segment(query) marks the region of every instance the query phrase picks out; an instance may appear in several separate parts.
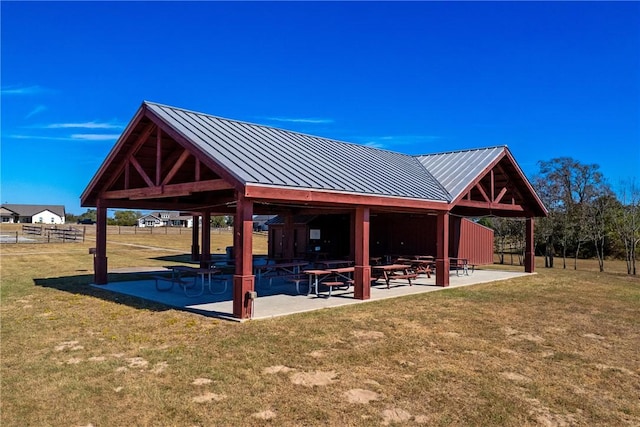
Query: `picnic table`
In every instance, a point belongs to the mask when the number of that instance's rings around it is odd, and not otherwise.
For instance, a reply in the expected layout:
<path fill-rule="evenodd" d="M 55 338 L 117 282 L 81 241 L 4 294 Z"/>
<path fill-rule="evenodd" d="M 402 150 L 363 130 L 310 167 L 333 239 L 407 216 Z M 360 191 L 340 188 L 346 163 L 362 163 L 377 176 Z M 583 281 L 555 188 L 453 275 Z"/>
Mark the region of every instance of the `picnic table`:
<path fill-rule="evenodd" d="M 372 266 L 372 270 L 377 273 L 378 278 L 384 278 L 388 290 L 390 287 L 390 280 L 395 279 L 406 279 L 411 287 L 412 283 L 411 280 L 416 278 L 417 274 L 411 271 L 411 266 L 406 264 L 388 264 L 390 265 Z"/>
<path fill-rule="evenodd" d="M 337 267 L 350 267 L 353 263 L 354 265 L 354 261 L 348 260 L 323 260 L 319 261 L 316 261 L 315 264 L 319 266 L 321 268 L 329 269 Z"/>
<path fill-rule="evenodd" d="M 346 276 L 356 269 L 353 267 L 344 267 L 342 268 L 337 268 L 329 270 L 317 269 L 304 270 L 304 273 L 309 276 L 309 289 L 307 295 L 311 294 L 312 289 L 314 288 L 316 296 L 319 296 L 319 285 L 321 284 L 329 288 L 329 298 L 332 294 L 332 290 L 334 287 L 349 286 L 351 280 L 350 276 Z"/>
<path fill-rule="evenodd" d="M 209 293 L 216 294 L 221 294 L 227 291 L 227 283 L 225 279 L 217 279 L 222 281 L 224 287 L 221 292 L 213 292 L 212 285 L 213 280 L 217 280 L 213 277 L 221 272 L 220 270 L 211 268 L 201 268 L 180 265 L 166 267 L 171 270 L 171 277 L 167 278 L 159 276 L 154 276 L 156 283 L 156 289 L 160 291 L 167 291 L 173 288 L 175 284 L 179 285 L 183 290 L 186 296 L 191 297 L 201 296 L 205 290 L 205 284 L 208 284 Z M 198 276 L 202 279 L 199 282 L 201 286 L 192 293 L 190 290 L 196 288 Z M 170 287 L 163 287 L 160 283 L 164 281 L 170 282 Z M 194 276 L 193 282 L 189 283 L 184 276 Z M 205 275 L 209 280 L 205 282 Z"/>
<path fill-rule="evenodd" d="M 456 269 L 456 275 L 459 276 L 461 271 L 463 275 L 469 276 L 469 260 L 466 258 L 450 258 L 450 267 Z M 473 274 L 474 268 L 475 270 L 475 265 L 471 265 L 471 271 Z"/>
<path fill-rule="evenodd" d="M 418 274 L 426 274 L 429 279 L 436 263 L 431 259 L 423 259 L 416 257 L 414 258 L 399 258 L 395 261 L 399 264 L 402 264 L 410 266 L 412 271 Z"/>
<path fill-rule="evenodd" d="M 273 273 L 275 275 L 298 275 L 300 272 L 300 268 L 308 265 L 308 262 L 304 261 L 298 261 L 294 262 L 277 263 L 257 264 L 253 264 L 254 274 L 258 276 L 259 283 L 263 274 Z"/>

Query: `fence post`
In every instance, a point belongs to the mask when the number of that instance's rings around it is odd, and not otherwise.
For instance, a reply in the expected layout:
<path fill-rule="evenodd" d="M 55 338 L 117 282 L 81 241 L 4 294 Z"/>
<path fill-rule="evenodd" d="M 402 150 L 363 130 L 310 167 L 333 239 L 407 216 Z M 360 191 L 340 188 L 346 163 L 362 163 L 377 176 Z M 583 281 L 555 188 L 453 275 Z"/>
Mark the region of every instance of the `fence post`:
<path fill-rule="evenodd" d="M 19 240 L 18 235 L 18 231 L 16 231 L 16 244 L 17 244 Z"/>

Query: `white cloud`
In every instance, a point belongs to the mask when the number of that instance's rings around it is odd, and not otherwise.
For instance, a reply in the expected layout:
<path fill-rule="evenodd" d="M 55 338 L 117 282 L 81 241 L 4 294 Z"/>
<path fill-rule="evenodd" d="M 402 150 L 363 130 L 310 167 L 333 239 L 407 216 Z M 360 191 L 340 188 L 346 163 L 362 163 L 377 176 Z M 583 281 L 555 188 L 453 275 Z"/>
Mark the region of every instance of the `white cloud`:
<path fill-rule="evenodd" d="M 0 95 L 33 95 L 41 93 L 49 92 L 49 90 L 36 85 L 32 86 L 22 86 L 24 87 L 16 86 L 12 86 L 4 87 L 0 89 Z"/>
<path fill-rule="evenodd" d="M 121 135 L 117 134 L 72 134 L 70 139 L 76 140 L 97 141 L 116 140 Z"/>
<path fill-rule="evenodd" d="M 100 123 L 92 121 L 90 122 L 66 123 L 57 123 L 51 124 L 44 126 L 44 128 L 51 129 L 68 129 L 72 128 L 91 129 L 121 129 L 125 127 L 119 124 L 109 123 Z"/>
<path fill-rule="evenodd" d="M 41 140 L 64 141 L 106 141 L 115 140 L 119 138 L 120 134 L 73 134 L 69 136 L 57 136 L 35 135 L 13 134 L 6 136 L 7 138 L 25 140 Z"/>
<path fill-rule="evenodd" d="M 396 146 L 416 145 L 433 143 L 435 141 L 441 139 L 441 137 L 433 135 L 388 135 L 384 136 L 368 136 L 354 137 L 353 141 L 359 141 L 364 145 L 376 148 L 385 148 L 392 149 Z"/>
<path fill-rule="evenodd" d="M 47 108 L 47 107 L 43 105 L 38 105 L 25 116 L 25 119 L 28 119 L 48 109 Z"/>

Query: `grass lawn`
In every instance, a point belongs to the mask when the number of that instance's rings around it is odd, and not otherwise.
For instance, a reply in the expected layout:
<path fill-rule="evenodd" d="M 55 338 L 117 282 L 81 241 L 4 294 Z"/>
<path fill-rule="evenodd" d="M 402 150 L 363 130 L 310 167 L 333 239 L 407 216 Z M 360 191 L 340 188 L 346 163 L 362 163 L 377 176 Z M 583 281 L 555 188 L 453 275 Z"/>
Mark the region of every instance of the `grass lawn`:
<path fill-rule="evenodd" d="M 609 261 L 604 266 L 612 272 L 598 273 L 596 262 L 580 262 L 579 271 L 538 268 L 538 274 L 512 280 L 259 321 L 240 323 L 221 321 L 148 303 L 86 286 L 92 279 L 91 239 L 84 243 L 0 245 L 1 383 L 1 426 L 49 425 L 53 426 L 176 425 L 192 426 L 287 425 L 368 425 L 640 426 L 640 279 L 626 276 L 623 263 Z M 190 235 L 153 235 L 108 235 L 109 268 L 168 265 L 190 250 Z M 232 235 L 212 235 L 214 252 L 224 253 Z M 257 237 L 256 252 L 263 252 L 267 244 Z"/>

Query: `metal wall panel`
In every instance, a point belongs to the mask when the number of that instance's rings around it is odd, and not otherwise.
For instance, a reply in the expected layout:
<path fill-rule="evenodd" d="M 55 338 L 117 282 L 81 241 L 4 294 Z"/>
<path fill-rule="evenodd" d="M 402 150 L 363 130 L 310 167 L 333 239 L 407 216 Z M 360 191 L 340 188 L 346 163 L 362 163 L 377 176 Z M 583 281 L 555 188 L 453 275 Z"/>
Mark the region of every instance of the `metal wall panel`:
<path fill-rule="evenodd" d="M 469 263 L 477 265 L 488 265 L 493 263 L 494 238 L 494 234 L 493 230 L 476 223 L 466 218 L 453 217 L 450 222 L 450 237 L 451 241 L 450 246 L 451 251 L 450 257 L 465 258 L 469 259 Z"/>

